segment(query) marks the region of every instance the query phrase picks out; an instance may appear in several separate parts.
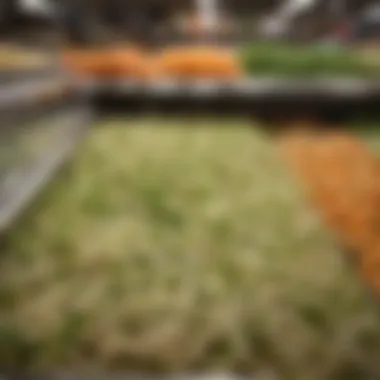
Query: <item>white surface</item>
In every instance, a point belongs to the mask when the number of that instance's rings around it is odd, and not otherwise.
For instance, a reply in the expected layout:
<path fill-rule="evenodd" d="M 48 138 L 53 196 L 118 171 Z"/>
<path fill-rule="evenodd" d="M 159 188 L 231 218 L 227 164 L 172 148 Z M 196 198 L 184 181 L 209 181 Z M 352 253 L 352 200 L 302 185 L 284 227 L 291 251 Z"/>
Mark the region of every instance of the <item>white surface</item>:
<path fill-rule="evenodd" d="M 218 15 L 218 0 L 197 0 L 197 7 L 199 14 L 200 14 L 203 26 L 207 31 L 212 31 L 217 25 L 218 19 L 217 21 Z"/>
<path fill-rule="evenodd" d="M 49 16 L 53 14 L 54 13 L 54 9 L 51 1 L 47 0 L 19 0 L 19 3 L 21 11 L 35 16 Z"/>
<path fill-rule="evenodd" d="M 292 20 L 298 15 L 310 9 L 317 4 L 319 0 L 285 0 L 275 12 L 267 18 L 262 21 L 261 28 L 261 32 L 265 35 L 269 37 L 275 37 L 286 33 L 291 24 Z M 330 0 L 335 1 L 337 0 Z"/>

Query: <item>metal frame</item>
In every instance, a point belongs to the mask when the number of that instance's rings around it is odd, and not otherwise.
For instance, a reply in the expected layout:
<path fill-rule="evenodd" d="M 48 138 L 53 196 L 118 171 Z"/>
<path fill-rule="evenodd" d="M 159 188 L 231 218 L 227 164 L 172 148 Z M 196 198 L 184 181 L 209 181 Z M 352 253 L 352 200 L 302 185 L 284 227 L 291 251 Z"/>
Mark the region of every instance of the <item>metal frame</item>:
<path fill-rule="evenodd" d="M 177 81 L 160 81 L 153 84 L 146 84 L 130 81 L 104 81 L 88 83 L 87 89 L 99 109 L 117 111 L 128 113 L 145 112 L 149 111 L 171 113 L 192 113 L 201 111 L 208 113 L 225 113 L 243 115 L 254 115 L 269 120 L 310 116 L 326 119 L 345 119 L 359 117 L 380 120 L 380 80 L 374 80 L 321 78 L 317 79 L 298 79 L 256 78 L 229 82 L 207 81 L 200 80 L 189 83 Z"/>
<path fill-rule="evenodd" d="M 8 228 L 24 208 L 38 193 L 46 182 L 51 179 L 56 171 L 68 158 L 78 142 L 84 137 L 91 120 L 91 112 L 86 98 L 79 92 L 69 89 L 70 78 L 58 73 L 54 75 L 37 75 L 31 79 L 0 86 L 0 233 Z"/>

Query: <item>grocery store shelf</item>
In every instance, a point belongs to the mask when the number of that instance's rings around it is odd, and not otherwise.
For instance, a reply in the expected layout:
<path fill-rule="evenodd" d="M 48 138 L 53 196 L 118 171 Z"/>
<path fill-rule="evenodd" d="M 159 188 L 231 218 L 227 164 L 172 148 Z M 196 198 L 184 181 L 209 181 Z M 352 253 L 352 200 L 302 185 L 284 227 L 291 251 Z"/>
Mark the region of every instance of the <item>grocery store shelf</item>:
<path fill-rule="evenodd" d="M 124 80 L 106 81 L 89 81 L 87 84 L 92 91 L 111 91 L 115 93 L 122 94 L 147 95 L 153 97 L 162 97 L 182 95 L 190 97 L 195 96 L 201 96 L 224 97 L 228 95 L 250 97 L 254 97 L 271 95 L 310 96 L 326 96 L 348 98 L 372 95 L 380 96 L 380 80 L 371 80 L 346 78 L 338 79 L 334 78 L 314 79 L 292 79 L 270 78 L 252 78 L 232 81 L 193 80 L 192 82 L 163 80 L 150 83 L 144 83 L 136 81 Z"/>
<path fill-rule="evenodd" d="M 176 81 L 161 81 L 153 83 L 145 83 L 129 81 L 93 81 L 86 84 L 87 91 L 92 97 L 99 109 L 110 111 L 135 112 L 139 111 L 146 112 L 152 109 L 158 112 L 195 112 L 202 111 L 210 113 L 225 112 L 236 114 L 253 114 L 273 116 L 280 115 L 321 114 L 338 114 L 342 117 L 355 117 L 362 114 L 370 118 L 380 119 L 380 80 L 348 79 L 327 78 L 323 79 L 291 79 L 269 78 L 255 78 L 231 82 L 203 81 L 193 81 L 188 83 Z"/>

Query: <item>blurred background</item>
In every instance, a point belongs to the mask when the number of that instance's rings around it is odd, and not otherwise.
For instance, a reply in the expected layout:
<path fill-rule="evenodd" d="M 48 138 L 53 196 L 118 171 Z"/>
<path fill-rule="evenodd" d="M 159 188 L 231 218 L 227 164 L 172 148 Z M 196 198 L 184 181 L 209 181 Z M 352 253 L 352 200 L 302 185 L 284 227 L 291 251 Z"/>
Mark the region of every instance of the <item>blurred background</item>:
<path fill-rule="evenodd" d="M 366 0 L 337 0 L 333 2 L 323 0 L 251 1 L 205 0 L 194 1 L 186 0 L 180 1 L 148 0 L 137 3 L 129 1 L 97 1 L 23 0 L 5 1 L 1 13 L 3 34 L 10 32 L 14 34 L 16 30 L 28 29 L 28 34 L 33 30 L 48 28 L 49 34 L 63 32 L 70 35 L 75 34 L 93 41 L 99 41 L 107 38 L 113 42 L 115 38 L 144 40 L 148 35 L 170 39 L 185 34 L 189 37 L 197 31 L 193 29 L 205 29 L 203 34 L 217 34 L 237 40 L 249 42 L 253 39 L 268 38 L 276 38 L 291 39 L 295 41 L 319 41 L 325 39 L 372 41 L 378 39 L 379 19 L 379 6 L 376 1 Z"/>
<path fill-rule="evenodd" d="M 380 3 L 372 0 L 139 0 L 0 0 L 0 366 L 5 373 L 46 374 L 50 378 L 60 369 L 83 377 L 88 373 L 140 373 L 164 376 L 195 373 L 244 375 L 257 379 L 374 380 L 380 378 L 380 320 L 379 315 L 380 267 Z"/>

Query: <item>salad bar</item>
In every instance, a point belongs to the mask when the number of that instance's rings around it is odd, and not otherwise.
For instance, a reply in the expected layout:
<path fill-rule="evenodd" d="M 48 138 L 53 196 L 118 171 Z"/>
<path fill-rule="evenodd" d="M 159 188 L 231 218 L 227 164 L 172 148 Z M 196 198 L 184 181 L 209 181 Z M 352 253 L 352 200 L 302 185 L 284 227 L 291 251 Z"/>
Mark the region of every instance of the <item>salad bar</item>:
<path fill-rule="evenodd" d="M 342 53 L 336 52 L 326 52 L 321 62 L 310 64 L 310 53 L 299 52 L 297 60 L 292 50 L 281 51 L 260 47 L 240 53 L 214 47 L 182 47 L 168 48 L 157 52 L 141 51 L 134 47 L 115 47 L 97 51 L 85 50 L 62 52 L 61 65 L 35 57 L 31 60 L 12 57 L 14 62 L 24 62 L 24 66 L 10 64 L 9 52 L 0 56 L 0 183 L 0 230 L 5 228 L 40 187 L 65 160 L 91 124 L 92 110 L 97 112 L 148 113 L 191 114 L 200 113 L 246 115 L 272 122 L 276 126 L 278 121 L 312 118 L 336 122 L 354 118 L 379 119 L 380 83 L 378 67 L 366 67 Z M 338 67 L 343 68 L 339 75 L 330 75 L 339 72 Z"/>
<path fill-rule="evenodd" d="M 325 119 L 335 118 L 346 119 L 355 117 L 377 118 L 380 111 L 378 106 L 380 99 L 380 72 L 377 63 L 367 63 L 359 56 L 347 51 L 312 48 L 265 46 L 258 46 L 235 50 L 212 46 L 181 46 L 167 47 L 157 51 L 149 51 L 131 46 L 87 50 L 69 51 L 63 53 L 63 61 L 68 68 L 83 78 L 86 87 L 98 108 L 109 111 L 118 109 L 125 113 L 130 112 L 154 110 L 160 112 L 195 112 L 204 111 L 213 113 L 224 111 L 236 114 L 254 114 L 260 117 L 268 116 L 280 118 L 301 115 L 311 115 Z"/>

